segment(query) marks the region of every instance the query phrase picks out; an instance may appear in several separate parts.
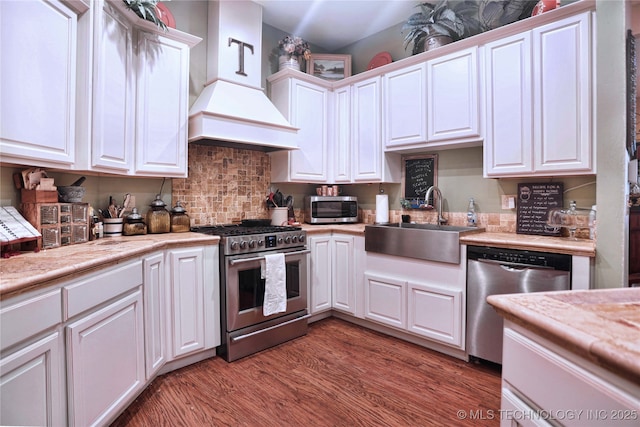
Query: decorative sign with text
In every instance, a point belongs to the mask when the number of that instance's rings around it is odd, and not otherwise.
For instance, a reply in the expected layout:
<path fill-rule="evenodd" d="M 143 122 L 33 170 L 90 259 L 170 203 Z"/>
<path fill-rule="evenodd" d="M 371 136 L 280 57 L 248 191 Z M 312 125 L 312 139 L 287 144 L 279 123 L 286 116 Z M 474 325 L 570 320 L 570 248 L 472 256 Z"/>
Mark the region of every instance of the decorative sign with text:
<path fill-rule="evenodd" d="M 518 183 L 517 208 L 517 223 L 516 231 L 518 234 L 549 235 L 556 236 L 560 234 L 560 230 L 546 227 L 549 209 L 563 209 L 563 183 Z"/>
<path fill-rule="evenodd" d="M 428 155 L 403 156 L 402 183 L 402 198 L 409 200 L 424 200 L 425 195 L 429 187 L 437 185 L 437 154 Z M 433 206 L 433 197 L 429 202 Z"/>

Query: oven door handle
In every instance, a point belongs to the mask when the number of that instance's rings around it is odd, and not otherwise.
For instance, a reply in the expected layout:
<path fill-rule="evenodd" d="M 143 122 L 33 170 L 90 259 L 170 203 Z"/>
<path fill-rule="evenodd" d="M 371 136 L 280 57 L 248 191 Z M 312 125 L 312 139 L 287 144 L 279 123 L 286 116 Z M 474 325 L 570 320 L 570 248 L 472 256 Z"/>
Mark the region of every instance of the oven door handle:
<path fill-rule="evenodd" d="M 259 334 L 296 322 L 310 318 L 312 316 L 309 314 L 305 314 L 305 315 L 289 320 L 285 322 L 281 323 L 262 329 L 235 337 L 230 338 L 231 342 L 236 342 L 253 336 Z"/>
<path fill-rule="evenodd" d="M 233 259 L 228 261 L 231 266 L 232 266 L 243 263 L 249 262 L 260 261 L 264 259 L 264 255 L 260 257 L 245 258 L 237 259 Z M 292 255 L 303 255 L 311 252 L 308 248 L 306 250 L 291 252 L 286 252 L 284 253 L 285 257 Z"/>

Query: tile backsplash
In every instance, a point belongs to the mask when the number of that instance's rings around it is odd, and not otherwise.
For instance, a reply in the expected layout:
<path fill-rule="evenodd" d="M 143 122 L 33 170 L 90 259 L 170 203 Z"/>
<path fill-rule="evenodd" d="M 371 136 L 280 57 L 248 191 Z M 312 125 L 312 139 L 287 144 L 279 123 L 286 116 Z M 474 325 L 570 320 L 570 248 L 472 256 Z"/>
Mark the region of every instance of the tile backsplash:
<path fill-rule="evenodd" d="M 172 205 L 181 200 L 193 225 L 228 224 L 244 219 L 269 218 L 265 202 L 270 182 L 270 159 L 268 154 L 258 151 L 202 145 L 189 144 L 189 166 L 188 179 L 172 179 Z"/>
<path fill-rule="evenodd" d="M 270 218 L 270 213 L 266 207 L 265 201 L 270 187 L 270 172 L 271 164 L 269 155 L 264 152 L 232 148 L 189 144 L 189 177 L 185 179 L 172 179 L 172 207 L 179 199 L 187 211 L 192 225 L 227 224 L 238 222 L 243 219 Z M 516 214 L 512 211 L 503 213 L 478 213 L 478 225 L 487 231 L 516 233 Z M 401 214 L 409 214 L 412 221 L 435 223 L 435 211 L 390 209 L 389 222 L 401 222 Z M 466 225 L 466 212 L 444 212 L 444 216 L 448 219 L 450 225 Z M 376 218 L 375 209 L 362 209 L 360 215 L 361 221 L 365 223 L 374 223 Z M 303 214 L 302 209 L 296 209 L 296 217 L 302 220 Z"/>

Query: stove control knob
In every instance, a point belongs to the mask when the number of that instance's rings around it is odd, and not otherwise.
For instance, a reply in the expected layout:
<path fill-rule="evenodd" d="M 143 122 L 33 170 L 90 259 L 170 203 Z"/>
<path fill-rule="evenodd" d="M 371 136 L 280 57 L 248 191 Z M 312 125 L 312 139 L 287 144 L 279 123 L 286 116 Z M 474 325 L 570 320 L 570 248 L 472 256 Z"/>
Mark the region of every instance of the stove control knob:
<path fill-rule="evenodd" d="M 290 236 L 286 236 L 284 240 L 285 243 L 288 244 L 291 242 L 291 238 Z"/>
<path fill-rule="evenodd" d="M 296 236 L 294 235 L 291 240 L 292 240 L 292 243 L 297 243 L 298 241 L 298 236 Z"/>
<path fill-rule="evenodd" d="M 281 238 L 280 236 L 277 240 L 278 244 L 282 244 L 283 242 L 282 236 Z"/>
<path fill-rule="evenodd" d="M 235 250 L 238 248 L 238 243 L 236 241 L 232 241 L 230 245 L 230 249 Z"/>
<path fill-rule="evenodd" d="M 264 240 L 260 240 L 262 239 L 258 240 L 257 245 L 260 247 L 264 245 Z"/>
<path fill-rule="evenodd" d="M 305 237 L 304 235 L 300 235 L 299 238 L 299 242 L 302 243 L 305 241 Z"/>
<path fill-rule="evenodd" d="M 256 244 L 256 241 L 254 240 L 250 240 L 248 244 L 249 246 L 249 248 L 255 248 Z"/>
<path fill-rule="evenodd" d="M 242 241 L 240 244 L 240 248 L 243 249 L 245 249 L 247 247 L 247 243 L 246 241 Z"/>

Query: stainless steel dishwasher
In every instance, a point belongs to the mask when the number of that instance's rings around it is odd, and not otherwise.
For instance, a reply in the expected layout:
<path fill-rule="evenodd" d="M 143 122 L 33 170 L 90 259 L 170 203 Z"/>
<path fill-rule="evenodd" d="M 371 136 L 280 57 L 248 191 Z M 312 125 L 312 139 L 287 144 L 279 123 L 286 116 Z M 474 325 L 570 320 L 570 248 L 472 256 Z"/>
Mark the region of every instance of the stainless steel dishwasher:
<path fill-rule="evenodd" d="M 469 358 L 477 358 L 500 364 L 502 363 L 502 345 L 503 319 L 486 301 L 487 295 L 566 290 L 570 289 L 571 277 L 571 255 L 486 247 L 467 246 L 467 306 L 466 347 Z"/>

